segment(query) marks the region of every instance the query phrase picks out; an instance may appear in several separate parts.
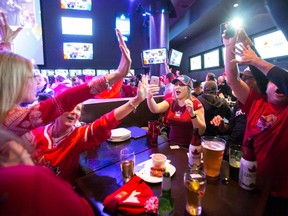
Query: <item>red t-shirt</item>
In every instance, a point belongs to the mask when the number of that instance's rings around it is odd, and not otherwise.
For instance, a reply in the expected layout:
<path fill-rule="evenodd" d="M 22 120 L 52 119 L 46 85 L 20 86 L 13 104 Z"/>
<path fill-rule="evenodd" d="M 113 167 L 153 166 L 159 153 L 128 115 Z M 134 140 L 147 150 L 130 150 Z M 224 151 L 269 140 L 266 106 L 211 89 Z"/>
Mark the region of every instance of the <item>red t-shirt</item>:
<path fill-rule="evenodd" d="M 169 137 L 170 141 L 181 145 L 189 145 L 191 142 L 193 131 L 193 126 L 190 114 L 186 108 L 186 106 L 180 107 L 177 103 L 173 104 L 173 98 L 169 98 L 165 100 L 169 103 L 169 106 L 167 118 L 170 126 L 170 130 Z M 194 108 L 195 111 L 202 108 L 202 104 L 197 98 L 193 96 L 192 99 L 193 104 Z"/>
<path fill-rule="evenodd" d="M 267 98 L 252 91 L 250 93 L 244 106 L 241 105 L 247 116 L 246 130 L 244 137 L 244 143 L 250 137 L 254 137 L 254 146 L 257 162 L 257 176 L 262 176 L 260 180 L 271 180 L 271 187 L 272 195 L 281 197 L 288 198 L 288 174 L 287 170 L 288 158 L 288 106 L 277 106 L 267 102 Z"/>

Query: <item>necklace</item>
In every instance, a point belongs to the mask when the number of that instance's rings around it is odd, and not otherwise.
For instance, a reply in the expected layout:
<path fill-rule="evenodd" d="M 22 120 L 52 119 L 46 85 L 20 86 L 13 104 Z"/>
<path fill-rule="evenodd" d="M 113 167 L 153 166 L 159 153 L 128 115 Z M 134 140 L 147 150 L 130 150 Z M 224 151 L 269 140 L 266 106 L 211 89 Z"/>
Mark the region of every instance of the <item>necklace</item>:
<path fill-rule="evenodd" d="M 51 135 L 53 146 L 53 148 L 56 148 L 58 145 L 60 143 L 68 136 L 71 134 L 74 129 L 74 127 L 73 127 L 68 131 L 63 134 L 64 135 L 59 136 L 56 134 L 54 124 L 53 124 L 51 128 Z"/>

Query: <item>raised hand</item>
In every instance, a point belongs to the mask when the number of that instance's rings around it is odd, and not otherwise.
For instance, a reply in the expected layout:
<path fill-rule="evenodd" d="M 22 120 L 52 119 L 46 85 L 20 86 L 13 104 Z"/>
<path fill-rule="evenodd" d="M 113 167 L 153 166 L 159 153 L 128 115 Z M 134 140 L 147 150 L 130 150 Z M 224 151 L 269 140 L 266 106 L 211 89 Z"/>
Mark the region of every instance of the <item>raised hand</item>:
<path fill-rule="evenodd" d="M 122 53 L 120 62 L 118 68 L 120 74 L 124 77 L 127 75 L 130 70 L 131 64 L 132 62 L 130 54 L 130 50 L 128 49 L 121 33 L 117 28 L 116 31 L 119 41 L 119 46 Z"/>
<path fill-rule="evenodd" d="M 8 24 L 4 13 L 2 12 L 1 11 L 0 26 L 0 32 L 1 42 L 7 44 L 8 44 L 12 43 L 15 38 L 16 38 L 19 33 L 23 28 L 21 27 L 18 28 L 14 31 L 12 30 Z"/>
<path fill-rule="evenodd" d="M 242 45 L 240 45 L 241 49 L 237 47 L 235 47 L 234 55 L 238 55 L 242 58 L 239 60 L 233 59 L 232 62 L 244 64 L 248 65 L 249 64 L 252 62 L 253 62 L 258 58 L 259 58 L 253 50 L 249 45 L 247 47 Z"/>
<path fill-rule="evenodd" d="M 194 116 L 195 115 L 194 108 L 192 101 L 190 99 L 186 99 L 185 102 L 186 109 L 187 109 L 190 114 L 190 116 Z"/>
<path fill-rule="evenodd" d="M 142 75 L 142 77 L 141 82 L 140 80 L 138 85 L 137 92 L 137 96 L 136 96 L 138 100 L 142 102 L 143 101 L 144 101 L 147 95 L 148 91 L 148 76 L 146 75 Z"/>

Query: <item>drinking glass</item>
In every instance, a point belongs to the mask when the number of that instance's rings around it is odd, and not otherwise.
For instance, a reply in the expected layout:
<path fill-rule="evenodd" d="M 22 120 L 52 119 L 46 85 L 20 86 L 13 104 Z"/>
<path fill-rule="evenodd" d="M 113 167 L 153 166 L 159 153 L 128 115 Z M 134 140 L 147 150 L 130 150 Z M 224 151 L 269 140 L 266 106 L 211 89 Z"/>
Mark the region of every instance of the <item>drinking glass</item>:
<path fill-rule="evenodd" d="M 125 183 L 126 183 L 131 179 L 134 174 L 135 156 L 135 154 L 133 150 L 129 148 L 125 148 L 120 151 L 120 166 L 122 174 L 124 184 Z"/>
<path fill-rule="evenodd" d="M 214 137 L 204 136 L 200 139 L 202 139 L 202 147 L 203 153 L 203 166 L 207 176 L 212 177 L 218 177 L 220 173 L 220 170 L 223 158 L 226 142 L 225 140 L 217 137 Z"/>
<path fill-rule="evenodd" d="M 149 143 L 149 144 L 153 145 L 157 145 L 158 137 L 160 133 L 160 129 L 159 122 L 156 120 L 151 120 L 149 121 L 148 122 L 148 130 L 146 136 Z"/>
<path fill-rule="evenodd" d="M 206 187 L 206 174 L 204 171 L 193 169 L 188 169 L 184 174 L 184 181 L 186 200 L 186 211 L 191 215 L 201 215 L 202 211 L 202 207 L 201 200 L 205 193 Z"/>

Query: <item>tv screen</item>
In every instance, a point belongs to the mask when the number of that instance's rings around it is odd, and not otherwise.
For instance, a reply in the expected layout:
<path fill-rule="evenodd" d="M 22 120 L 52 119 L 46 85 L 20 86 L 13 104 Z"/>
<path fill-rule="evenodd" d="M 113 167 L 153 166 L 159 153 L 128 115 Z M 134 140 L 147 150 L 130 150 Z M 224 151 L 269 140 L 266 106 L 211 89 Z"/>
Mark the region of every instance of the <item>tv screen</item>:
<path fill-rule="evenodd" d="M 142 52 L 143 58 L 143 64 L 145 65 L 156 64 L 160 64 L 167 60 L 167 52 L 166 48 L 160 48 L 156 49 L 153 49 L 145 50 Z"/>
<path fill-rule="evenodd" d="M 266 59 L 280 57 L 284 56 L 288 56 L 288 43 L 282 31 L 278 30 L 270 33 L 265 34 L 260 36 L 254 37 L 254 44 L 256 49 L 259 53 L 261 57 L 261 58 Z"/>
<path fill-rule="evenodd" d="M 69 69 L 69 75 L 70 77 L 74 77 L 78 75 L 82 75 L 82 70 L 80 69 Z"/>
<path fill-rule="evenodd" d="M 123 36 L 124 41 L 129 41 L 130 39 L 130 18 L 129 13 L 116 13 L 116 18 L 115 27 L 120 30 Z"/>
<path fill-rule="evenodd" d="M 7 21 L 12 30 L 16 30 L 20 25 L 23 29 L 14 40 L 12 49 L 14 53 L 16 53 L 29 59 L 36 65 L 44 65 L 43 35 L 42 29 L 41 14 L 40 0 L 18 1 L 8 1 L 0 0 L 0 10 L 6 15 Z"/>
<path fill-rule="evenodd" d="M 223 64 L 225 67 L 226 59 L 226 47 L 222 47 L 222 56 Z M 235 55 L 235 57 L 237 60 L 241 60 L 241 56 L 237 55 Z M 240 43 L 238 43 L 235 45 L 241 49 L 240 47 Z"/>
<path fill-rule="evenodd" d="M 207 52 L 203 54 L 204 58 L 204 66 L 205 70 L 207 68 L 220 67 L 220 56 L 219 49 L 214 49 L 214 50 Z"/>
<path fill-rule="evenodd" d="M 54 76 L 55 75 L 55 71 L 51 69 L 41 69 L 41 73 L 48 76 Z"/>
<path fill-rule="evenodd" d="M 62 24 L 62 34 L 75 35 L 86 35 L 91 36 L 93 35 L 92 30 L 92 19 L 88 18 L 83 18 L 67 17 L 63 17 L 61 18 Z"/>
<path fill-rule="evenodd" d="M 103 69 L 97 69 L 96 72 L 97 72 L 97 76 L 101 75 L 106 76 L 104 75 L 109 74 L 109 70 Z"/>
<path fill-rule="evenodd" d="M 64 9 L 81 10 L 86 10 L 90 11 L 92 7 L 92 4 L 91 0 L 61 0 L 61 8 Z"/>
<path fill-rule="evenodd" d="M 68 43 L 63 43 L 63 49 L 64 59 L 93 59 L 93 44 L 91 43 L 79 43 L 72 42 Z"/>
<path fill-rule="evenodd" d="M 55 75 L 61 75 L 65 77 L 66 78 L 67 78 L 69 73 L 68 74 L 68 69 L 55 69 Z"/>
<path fill-rule="evenodd" d="M 179 67 L 182 59 L 183 53 L 174 49 L 171 49 L 169 55 L 169 62 L 168 60 L 169 65 L 175 66 Z"/>
<path fill-rule="evenodd" d="M 95 69 L 83 69 L 83 75 L 95 76 L 96 72 L 95 73 Z"/>
<path fill-rule="evenodd" d="M 202 68 L 202 57 L 201 55 L 197 55 L 197 56 L 190 57 L 190 62 L 189 60 L 190 66 L 190 71 L 197 70 L 201 70 Z"/>

